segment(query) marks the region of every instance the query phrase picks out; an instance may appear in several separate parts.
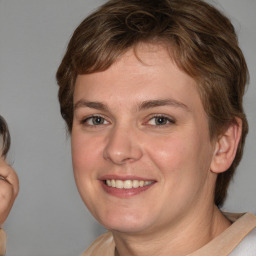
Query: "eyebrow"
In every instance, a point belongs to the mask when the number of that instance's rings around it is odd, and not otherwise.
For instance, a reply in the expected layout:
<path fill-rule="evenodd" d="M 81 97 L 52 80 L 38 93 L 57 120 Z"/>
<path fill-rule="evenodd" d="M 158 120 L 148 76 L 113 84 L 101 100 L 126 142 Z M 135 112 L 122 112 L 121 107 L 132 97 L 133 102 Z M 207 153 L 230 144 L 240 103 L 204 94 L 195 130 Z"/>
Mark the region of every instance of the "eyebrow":
<path fill-rule="evenodd" d="M 188 106 L 183 103 L 173 99 L 167 98 L 169 99 L 161 99 L 144 101 L 139 104 L 138 105 L 138 111 L 145 110 L 152 108 L 164 106 L 168 106 L 177 107 L 181 108 L 187 111 L 189 111 L 189 110 Z M 81 99 L 74 104 L 74 111 L 79 108 L 84 107 L 92 108 L 95 109 L 103 111 L 109 111 L 108 106 L 103 103 L 99 102 L 95 102 L 87 101 L 83 99 Z"/>
<path fill-rule="evenodd" d="M 189 110 L 188 106 L 183 103 L 173 99 L 167 98 L 169 99 L 161 99 L 145 101 L 139 104 L 139 110 L 144 110 L 157 107 L 166 106 L 170 106 L 182 108 L 187 111 L 189 111 Z"/>
<path fill-rule="evenodd" d="M 100 102 L 95 102 L 87 101 L 83 99 L 82 99 L 78 101 L 74 104 L 74 108 L 73 106 L 74 111 L 79 108 L 84 107 L 92 108 L 95 109 L 103 111 L 107 111 L 108 109 L 108 107 L 104 104 Z"/>

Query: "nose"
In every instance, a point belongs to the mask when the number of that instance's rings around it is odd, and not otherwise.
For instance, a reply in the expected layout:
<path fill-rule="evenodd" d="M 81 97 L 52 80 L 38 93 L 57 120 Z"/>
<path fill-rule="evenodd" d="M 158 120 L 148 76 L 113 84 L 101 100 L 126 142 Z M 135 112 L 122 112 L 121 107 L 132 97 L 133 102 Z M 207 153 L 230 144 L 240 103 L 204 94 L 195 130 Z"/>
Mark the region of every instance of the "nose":
<path fill-rule="evenodd" d="M 106 146 L 105 146 L 103 154 L 104 159 L 108 160 L 114 163 L 115 164 L 120 165 L 124 164 L 128 162 L 134 162 L 138 160 L 142 157 L 143 153 L 142 149 L 139 143 L 138 137 L 136 136 L 136 132 L 131 129 L 133 128 L 126 127 L 120 128 L 122 127 L 115 127 L 108 135 Z"/>

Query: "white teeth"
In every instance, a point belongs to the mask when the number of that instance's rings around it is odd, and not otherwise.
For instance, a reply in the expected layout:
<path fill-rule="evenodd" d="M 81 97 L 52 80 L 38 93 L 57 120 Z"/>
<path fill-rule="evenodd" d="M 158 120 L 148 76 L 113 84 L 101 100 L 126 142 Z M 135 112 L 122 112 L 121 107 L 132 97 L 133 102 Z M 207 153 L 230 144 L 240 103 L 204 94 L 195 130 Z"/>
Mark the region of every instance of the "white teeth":
<path fill-rule="evenodd" d="M 114 187 L 116 186 L 116 184 L 115 180 L 111 180 L 111 186 Z"/>
<path fill-rule="evenodd" d="M 139 186 L 139 181 L 137 180 L 133 180 L 133 186 L 132 184 L 133 188 L 138 188 Z"/>
<path fill-rule="evenodd" d="M 115 187 L 120 189 L 124 188 L 124 182 L 120 180 L 116 180 L 115 185 Z"/>
<path fill-rule="evenodd" d="M 129 189 L 133 187 L 133 182 L 131 180 L 127 180 L 122 183 L 124 183 L 124 187 L 125 189 Z"/>
<path fill-rule="evenodd" d="M 116 188 L 121 189 L 129 189 L 141 187 L 147 186 L 153 183 L 153 181 L 129 180 L 124 180 L 126 181 L 121 180 L 117 180 L 111 179 L 113 180 L 106 180 L 106 184 L 107 186 Z"/>

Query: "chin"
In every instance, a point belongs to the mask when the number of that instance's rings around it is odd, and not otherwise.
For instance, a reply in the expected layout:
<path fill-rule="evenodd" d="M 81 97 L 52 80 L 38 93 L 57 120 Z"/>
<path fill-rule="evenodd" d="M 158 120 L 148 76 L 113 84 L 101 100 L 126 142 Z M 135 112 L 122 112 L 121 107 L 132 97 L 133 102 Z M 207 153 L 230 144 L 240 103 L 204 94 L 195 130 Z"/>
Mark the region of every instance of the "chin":
<path fill-rule="evenodd" d="M 102 215 L 100 219 L 97 218 L 100 223 L 107 229 L 113 231 L 124 233 L 138 233 L 142 232 L 148 228 L 149 224 L 151 221 L 146 218 L 145 214 L 138 214 L 130 213 L 132 214 L 124 213 L 111 213 L 103 216 Z"/>

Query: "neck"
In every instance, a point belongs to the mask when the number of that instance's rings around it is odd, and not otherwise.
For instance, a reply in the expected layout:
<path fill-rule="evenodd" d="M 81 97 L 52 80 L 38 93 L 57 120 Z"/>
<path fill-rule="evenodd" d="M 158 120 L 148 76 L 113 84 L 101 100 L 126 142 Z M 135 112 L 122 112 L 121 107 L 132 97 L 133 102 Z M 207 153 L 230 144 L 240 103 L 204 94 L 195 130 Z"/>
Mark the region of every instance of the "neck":
<path fill-rule="evenodd" d="M 125 234 L 118 232 L 113 232 L 116 245 L 116 256 L 149 256 L 153 255 L 164 256 L 168 255 L 179 256 L 185 256 L 197 250 L 202 247 L 221 233 L 230 226 L 230 222 L 223 216 L 216 206 L 212 206 L 211 210 L 206 212 L 202 210 L 199 215 L 197 210 L 193 216 L 188 216 L 180 222 L 178 222 L 174 225 L 159 229 L 158 232 L 151 232 L 140 234 Z"/>

